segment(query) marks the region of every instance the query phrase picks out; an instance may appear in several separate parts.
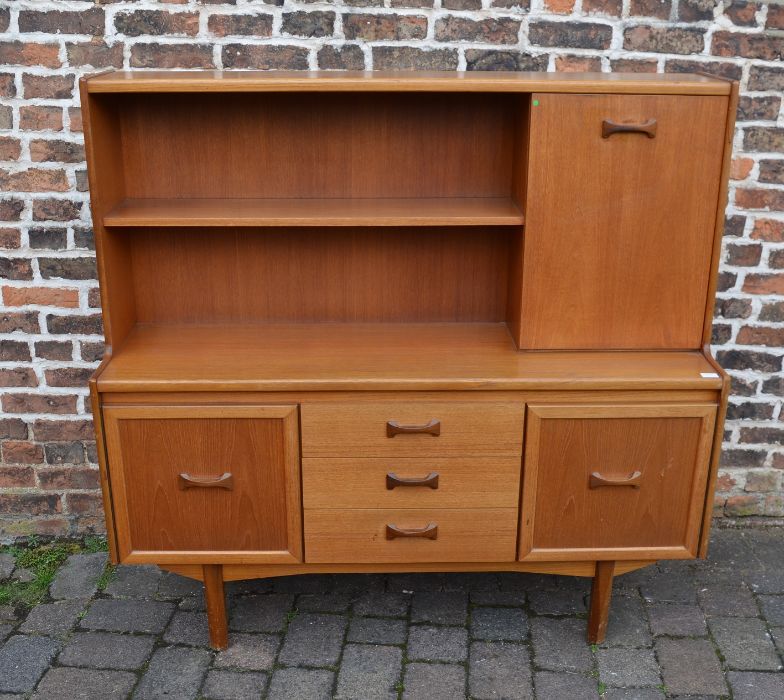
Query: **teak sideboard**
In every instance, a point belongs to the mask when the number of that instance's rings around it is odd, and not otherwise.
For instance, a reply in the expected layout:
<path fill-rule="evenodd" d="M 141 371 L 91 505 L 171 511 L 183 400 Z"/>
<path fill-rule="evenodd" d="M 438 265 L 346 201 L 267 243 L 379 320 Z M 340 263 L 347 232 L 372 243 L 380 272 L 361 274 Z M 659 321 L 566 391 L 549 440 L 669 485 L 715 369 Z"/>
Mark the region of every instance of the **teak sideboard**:
<path fill-rule="evenodd" d="M 90 384 L 112 561 L 150 563 L 204 581 L 212 645 L 228 644 L 223 581 L 314 572 L 528 571 L 594 577 L 587 638 L 598 643 L 605 635 L 613 576 L 662 560 L 705 556 L 729 380 L 708 352 L 738 85 L 699 75 L 444 73 L 108 72 L 80 83 L 107 350 Z"/>

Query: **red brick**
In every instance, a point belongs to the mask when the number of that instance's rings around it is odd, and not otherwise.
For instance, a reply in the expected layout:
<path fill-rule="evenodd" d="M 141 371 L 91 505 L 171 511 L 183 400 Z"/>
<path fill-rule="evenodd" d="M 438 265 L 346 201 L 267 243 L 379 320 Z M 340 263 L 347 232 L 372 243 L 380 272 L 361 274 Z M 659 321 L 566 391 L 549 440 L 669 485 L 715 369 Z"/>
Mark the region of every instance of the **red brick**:
<path fill-rule="evenodd" d="M 725 503 L 725 513 L 729 516 L 742 516 L 759 515 L 763 513 L 764 509 L 764 503 L 762 495 L 745 494 L 745 495 L 730 496 Z"/>
<path fill-rule="evenodd" d="M 784 191 L 780 190 L 767 189 L 739 188 L 736 190 L 735 201 L 736 205 L 743 209 L 769 210 L 776 211 L 784 211 Z"/>
<path fill-rule="evenodd" d="M 66 75 L 49 75 L 45 76 L 29 74 L 24 74 L 22 78 L 23 90 L 25 99 L 39 98 L 50 99 L 69 99 L 73 97 L 74 83 L 74 75 L 70 74 Z"/>
<path fill-rule="evenodd" d="M 731 163 L 730 176 L 732 180 L 742 180 L 748 177 L 754 165 L 754 159 L 739 157 L 733 159 Z"/>
<path fill-rule="evenodd" d="M 8 73 L 0 74 L 0 97 L 12 97 L 16 96 L 16 89 L 13 75 Z"/>
<path fill-rule="evenodd" d="M 768 6 L 768 10 L 766 24 L 766 28 L 779 29 L 784 29 L 784 5 L 770 3 Z"/>
<path fill-rule="evenodd" d="M 0 386 L 5 387 L 33 387 L 38 385 L 38 381 L 33 369 L 26 367 L 17 367 L 15 368 L 0 368 Z"/>
<path fill-rule="evenodd" d="M 389 14 L 382 15 L 376 14 L 343 14 L 343 21 L 344 33 L 347 39 L 357 39 L 365 41 L 394 41 L 423 39 L 427 32 L 427 18 L 422 16 Z"/>
<path fill-rule="evenodd" d="M 711 54 L 732 58 L 742 57 L 770 61 L 781 60 L 784 50 L 784 37 L 778 37 L 768 34 L 758 34 L 718 31 L 713 34 L 711 50 Z"/>
<path fill-rule="evenodd" d="M 775 347 L 784 346 L 784 328 L 745 326 L 739 330 L 736 342 L 741 345 L 759 345 L 771 347 Z"/>
<path fill-rule="evenodd" d="M 44 455 L 42 446 L 32 442 L 21 440 L 6 440 L 2 445 L 2 453 L 4 462 L 11 464 L 39 464 L 43 462 Z"/>
<path fill-rule="evenodd" d="M 31 159 L 35 162 L 52 162 L 75 163 L 84 161 L 85 157 L 84 145 L 75 142 L 58 139 L 33 139 L 30 143 L 30 147 Z"/>
<path fill-rule="evenodd" d="M 335 13 L 330 11 L 297 11 L 284 13 L 282 18 L 281 33 L 301 37 L 316 38 L 332 36 L 334 31 Z M 411 17 L 412 22 L 418 18 Z"/>
<path fill-rule="evenodd" d="M 69 66 L 89 66 L 97 68 L 105 68 L 110 67 L 121 68 L 123 63 L 123 44 L 118 42 L 110 46 L 104 41 L 99 39 L 94 39 L 88 42 L 72 43 L 66 43 L 66 49 Z"/>
<path fill-rule="evenodd" d="M 97 287 L 92 287 L 88 292 L 88 304 L 90 308 L 100 308 L 101 306 L 100 289 Z"/>
<path fill-rule="evenodd" d="M 40 333 L 40 327 L 38 313 L 30 311 L 20 312 L 6 312 L 0 313 L 0 333 L 12 333 L 18 331 L 26 333 Z"/>
<path fill-rule="evenodd" d="M 784 242 L 784 221 L 779 221 L 768 219 L 758 219 L 755 223 L 754 227 L 751 233 L 751 238 L 771 242 Z"/>
<path fill-rule="evenodd" d="M 717 479 L 716 487 L 718 491 L 731 491 L 737 484 L 737 480 L 731 476 L 733 475 L 726 473 L 720 473 Z"/>
<path fill-rule="evenodd" d="M 89 379 L 93 372 L 93 368 L 62 367 L 54 369 L 49 369 L 45 370 L 45 376 L 47 385 L 51 387 L 86 387 Z"/>
<path fill-rule="evenodd" d="M 669 19 L 671 8 L 671 0 L 631 0 L 629 12 L 631 16 L 639 16 L 654 17 L 662 19 Z"/>
<path fill-rule="evenodd" d="M 695 28 L 660 26 L 637 26 L 628 28 L 624 32 L 623 49 L 637 51 L 678 54 L 691 54 L 703 52 L 704 46 L 704 30 Z"/>
<path fill-rule="evenodd" d="M 42 489 L 49 490 L 74 489 L 86 489 L 93 490 L 99 488 L 100 484 L 99 477 L 99 473 L 96 469 L 72 467 L 57 467 L 53 468 L 38 469 L 38 473 L 39 481 Z"/>
<path fill-rule="evenodd" d="M 78 290 L 74 289 L 42 287 L 3 287 L 3 300 L 7 306 L 15 307 L 31 305 L 54 306 L 68 308 L 77 308 L 79 304 L 78 297 Z"/>
<path fill-rule="evenodd" d="M 8 66 L 12 65 L 29 66 L 41 66 L 51 68 L 58 68 L 62 65 L 59 56 L 59 45 L 55 43 L 45 44 L 17 41 L 0 42 L 0 64 Z"/>
<path fill-rule="evenodd" d="M 560 55 L 555 58 L 555 69 L 559 72 L 601 72 L 601 59 L 598 57 L 570 55 Z"/>
<path fill-rule="evenodd" d="M 73 132 L 82 132 L 83 128 L 82 115 L 81 108 L 75 107 L 69 107 L 68 112 L 69 115 L 70 129 Z"/>
<path fill-rule="evenodd" d="M 18 21 L 20 32 L 38 32 L 54 34 L 89 34 L 98 35 L 104 33 L 104 10 L 100 8 L 91 8 L 82 10 L 64 11 L 47 10 L 43 11 L 24 9 L 20 11 Z"/>
<path fill-rule="evenodd" d="M 130 64 L 132 68 L 214 68 L 212 47 L 208 45 L 194 44 L 166 44 L 140 43 L 132 46 Z M 277 48 L 283 47 L 244 47 L 244 49 Z M 224 62 L 224 67 L 233 67 L 228 65 Z"/>
<path fill-rule="evenodd" d="M 40 192 L 53 191 L 64 192 L 70 188 L 64 171 L 60 169 L 43 169 L 31 168 L 20 172 L 11 172 L 0 169 L 0 190 L 20 192 Z"/>
<path fill-rule="evenodd" d="M 28 280 L 32 279 L 32 270 L 30 260 L 21 258 L 0 257 L 0 279 L 19 280 Z"/>
<path fill-rule="evenodd" d="M 13 161 L 19 158 L 21 151 L 21 143 L 19 139 L 7 136 L 0 137 L 0 160 L 5 161 Z"/>
<path fill-rule="evenodd" d="M 92 421 L 82 420 L 49 420 L 39 419 L 34 422 L 33 427 L 33 433 L 36 440 L 41 442 L 58 441 L 91 440 L 94 439 L 94 435 Z"/>
<path fill-rule="evenodd" d="M 34 344 L 35 356 L 43 359 L 63 361 L 71 361 L 73 358 L 73 343 L 69 341 L 39 341 Z"/>
<path fill-rule="evenodd" d="M 713 10 L 716 0 L 680 0 L 678 10 L 678 17 L 680 21 L 687 22 L 709 21 L 713 19 Z"/>
<path fill-rule="evenodd" d="M 772 184 L 784 184 L 784 159 L 763 159 L 760 163 L 759 175 L 758 178 L 760 182 Z"/>
<path fill-rule="evenodd" d="M 211 15 L 208 20 L 208 30 L 217 37 L 236 36 L 270 36 L 272 32 L 272 26 L 273 16 L 268 14 L 232 14 L 228 15 Z"/>
<path fill-rule="evenodd" d="M 10 228 L 0 228 L 0 249 L 18 249 L 21 244 L 21 234 L 18 229 Z"/>
<path fill-rule="evenodd" d="M 30 350 L 28 343 L 22 340 L 0 340 L 0 361 L 5 362 L 27 362 L 31 360 Z"/>
<path fill-rule="evenodd" d="M 27 425 L 23 420 L 16 418 L 10 419 L 0 418 L 0 439 L 27 439 L 28 435 L 28 430 Z"/>
<path fill-rule="evenodd" d="M 534 45 L 555 47 L 601 49 L 609 49 L 612 37 L 612 28 L 605 24 L 582 22 L 566 22 L 536 21 L 529 24 L 529 42 Z"/>
<path fill-rule="evenodd" d="M 784 269 L 784 249 L 778 249 L 774 250 L 771 250 L 769 255 L 768 262 L 769 267 L 775 269 Z"/>
<path fill-rule="evenodd" d="M 332 46 L 327 45 L 321 48 L 317 56 L 319 68 L 326 70 L 365 70 L 365 60 L 363 50 L 358 46 L 354 45 Z"/>
<path fill-rule="evenodd" d="M 118 33 L 133 37 L 140 36 L 181 35 L 194 36 L 198 33 L 199 23 L 199 14 L 194 12 L 171 12 L 160 10 L 134 10 L 136 11 L 118 13 L 114 19 L 114 25 Z"/>
<path fill-rule="evenodd" d="M 222 58 L 224 68 L 275 70 L 309 70 L 308 50 L 300 46 L 227 44 L 222 47 Z"/>
<path fill-rule="evenodd" d="M 727 246 L 727 253 L 726 262 L 730 265 L 752 267 L 757 266 L 761 260 L 762 248 L 762 244 L 731 244 Z"/>
<path fill-rule="evenodd" d="M 743 287 L 743 291 L 751 293 L 762 294 L 771 294 L 784 295 L 784 274 L 749 274 L 746 277 Z"/>
<path fill-rule="evenodd" d="M 62 512 L 62 504 L 59 495 L 49 494 L 45 495 L 39 494 L 26 494 L 0 494 L 0 514 L 48 515 Z"/>
<path fill-rule="evenodd" d="M 615 59 L 611 61 L 611 67 L 613 72 L 627 72 L 650 73 L 656 73 L 658 69 L 657 61 L 650 59 Z"/>
<path fill-rule="evenodd" d="M 575 0 L 544 0 L 545 9 L 553 13 L 560 14 L 569 14 L 574 10 Z"/>
<path fill-rule="evenodd" d="M 30 488 L 35 486 L 35 472 L 30 466 L 0 466 L 0 488 Z M 6 453 L 4 448 L 3 453 Z"/>
<path fill-rule="evenodd" d="M 103 505 L 101 495 L 97 493 L 69 493 L 67 496 L 68 507 L 70 512 L 81 515 L 91 515 L 98 516 L 103 513 Z"/>
<path fill-rule="evenodd" d="M 724 10 L 724 16 L 729 18 L 735 25 L 752 27 L 756 25 L 756 13 L 759 9 L 759 4 L 755 2 L 747 2 L 743 0 L 731 0 L 731 2 L 725 3 Z"/>
<path fill-rule="evenodd" d="M 63 111 L 61 107 L 53 106 L 27 105 L 22 105 L 20 108 L 20 129 L 30 131 L 40 131 L 47 130 L 60 131 L 63 127 Z"/>
<path fill-rule="evenodd" d="M 8 393 L 2 397 L 2 407 L 7 413 L 72 414 L 76 413 L 77 407 L 77 397 L 73 395 L 55 395 Z"/>

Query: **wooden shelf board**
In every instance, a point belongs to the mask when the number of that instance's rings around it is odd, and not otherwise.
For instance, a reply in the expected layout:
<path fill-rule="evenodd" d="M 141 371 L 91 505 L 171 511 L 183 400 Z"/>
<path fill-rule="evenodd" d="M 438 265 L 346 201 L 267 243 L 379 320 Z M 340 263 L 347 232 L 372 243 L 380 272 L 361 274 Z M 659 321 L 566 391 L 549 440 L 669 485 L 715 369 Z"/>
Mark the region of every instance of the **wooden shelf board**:
<path fill-rule="evenodd" d="M 369 324 L 150 325 L 137 325 L 98 377 L 98 389 L 103 392 L 161 391 L 433 390 L 470 389 L 528 390 L 567 389 L 603 390 L 624 389 L 721 389 L 721 380 L 700 352 L 517 352 L 504 323 Z"/>
<path fill-rule="evenodd" d="M 688 74 L 665 74 L 496 72 L 356 71 L 221 71 L 197 70 L 174 73 L 166 71 L 112 71 L 89 77 L 86 82 L 88 93 L 250 92 L 349 92 L 353 91 L 412 92 L 528 92 L 728 95 L 732 83 L 717 78 Z"/>
<path fill-rule="evenodd" d="M 313 198 L 293 199 L 225 199 L 221 198 L 179 199 L 125 199 L 103 217 L 104 226 L 127 227 L 160 226 L 170 227 L 185 226 L 366 226 L 521 225 L 524 221 L 523 214 L 510 197 L 484 197 L 480 198 L 324 199 Z"/>

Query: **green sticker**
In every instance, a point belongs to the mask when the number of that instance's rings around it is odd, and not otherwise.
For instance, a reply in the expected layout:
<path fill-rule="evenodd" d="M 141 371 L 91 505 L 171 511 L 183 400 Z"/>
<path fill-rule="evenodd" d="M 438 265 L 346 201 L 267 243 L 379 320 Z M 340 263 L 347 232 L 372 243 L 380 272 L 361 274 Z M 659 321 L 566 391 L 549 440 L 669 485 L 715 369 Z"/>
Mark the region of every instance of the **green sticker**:
<path fill-rule="evenodd" d="M 533 106 L 539 106 L 539 101 L 537 100 L 533 100 Z"/>

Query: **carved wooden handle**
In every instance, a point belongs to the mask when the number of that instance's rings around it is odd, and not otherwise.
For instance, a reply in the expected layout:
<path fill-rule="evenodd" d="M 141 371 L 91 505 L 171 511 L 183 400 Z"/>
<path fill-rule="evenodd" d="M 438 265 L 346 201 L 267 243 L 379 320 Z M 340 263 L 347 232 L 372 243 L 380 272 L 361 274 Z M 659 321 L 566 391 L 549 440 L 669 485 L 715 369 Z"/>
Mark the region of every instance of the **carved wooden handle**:
<path fill-rule="evenodd" d="M 402 478 L 391 472 L 386 474 L 386 486 L 387 490 L 392 490 L 396 487 L 401 486 L 426 486 L 432 489 L 438 489 L 439 475 L 437 472 L 430 472 L 426 477 Z"/>
<path fill-rule="evenodd" d="M 618 478 L 606 477 L 597 472 L 591 473 L 589 480 L 589 488 L 592 489 L 603 487 L 615 486 L 639 488 L 642 474 L 640 471 L 635 471 L 627 476 Z"/>
<path fill-rule="evenodd" d="M 178 479 L 179 489 L 184 490 L 191 488 L 219 488 L 229 490 L 233 490 L 233 476 L 229 471 L 219 476 L 202 476 L 192 475 L 185 473 L 180 473 Z"/>
<path fill-rule="evenodd" d="M 432 522 L 423 528 L 407 529 L 398 527 L 392 524 L 386 524 L 386 539 L 391 540 L 397 538 L 424 538 L 433 540 L 437 540 L 438 529 L 438 525 Z"/>
<path fill-rule="evenodd" d="M 396 421 L 387 421 L 387 437 L 392 438 L 399 434 L 428 434 L 434 436 L 439 436 L 441 428 L 440 420 L 432 419 L 428 423 L 421 425 L 402 425 Z"/>
<path fill-rule="evenodd" d="M 657 129 L 657 123 L 656 119 L 650 119 L 641 124 L 624 124 L 615 122 L 611 120 L 603 120 L 602 125 L 602 137 L 605 139 L 616 133 L 644 133 L 650 138 L 655 138 Z"/>

